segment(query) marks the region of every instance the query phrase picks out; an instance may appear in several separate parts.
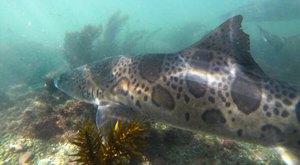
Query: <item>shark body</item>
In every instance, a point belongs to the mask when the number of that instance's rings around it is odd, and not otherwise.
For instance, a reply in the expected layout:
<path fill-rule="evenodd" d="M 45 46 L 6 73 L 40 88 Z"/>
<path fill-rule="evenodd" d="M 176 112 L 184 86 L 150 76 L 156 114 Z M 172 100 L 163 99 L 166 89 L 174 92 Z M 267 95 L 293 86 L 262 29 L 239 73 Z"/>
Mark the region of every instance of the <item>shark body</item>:
<path fill-rule="evenodd" d="M 55 85 L 64 92 L 71 96 L 80 100 L 98 105 L 97 120 L 98 124 L 103 122 L 106 118 L 128 116 L 137 113 L 172 126 L 196 132 L 203 132 L 254 143 L 272 147 L 282 146 L 296 154 L 300 146 L 300 97 L 299 90 L 289 84 L 271 79 L 260 69 L 251 56 L 249 49 L 249 36 L 241 30 L 242 16 L 235 16 L 226 21 L 199 41 L 187 48 L 176 53 L 162 54 L 148 54 L 136 56 L 120 56 L 108 58 L 94 63 L 85 65 L 60 75 L 55 81 Z"/>

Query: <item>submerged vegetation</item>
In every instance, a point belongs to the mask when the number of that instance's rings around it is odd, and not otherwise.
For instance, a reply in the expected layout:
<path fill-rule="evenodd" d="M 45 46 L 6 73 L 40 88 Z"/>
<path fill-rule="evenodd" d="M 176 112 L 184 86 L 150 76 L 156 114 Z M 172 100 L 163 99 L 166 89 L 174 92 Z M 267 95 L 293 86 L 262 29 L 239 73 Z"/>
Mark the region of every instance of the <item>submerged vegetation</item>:
<path fill-rule="evenodd" d="M 65 34 L 64 45 L 64 56 L 66 60 L 70 65 L 71 68 L 73 68 L 93 61 L 102 58 L 116 55 L 122 53 L 132 53 L 137 46 L 144 37 L 147 31 L 140 30 L 132 31 L 127 30 L 125 36 L 124 40 L 121 39 L 121 31 L 129 19 L 129 16 L 125 15 L 122 15 L 120 11 L 117 11 L 110 17 L 106 25 L 102 29 L 102 25 L 88 25 L 83 28 L 80 32 L 69 32 Z"/>
<path fill-rule="evenodd" d="M 101 164 L 105 165 L 122 164 L 126 164 L 130 163 L 134 159 L 138 160 L 142 160 L 142 152 L 147 145 L 146 138 L 149 127 L 145 125 L 144 120 L 138 121 L 134 119 L 128 122 L 124 120 L 118 120 L 113 127 L 106 131 L 105 132 L 103 128 L 97 129 L 94 123 L 90 122 L 83 124 L 79 129 L 78 133 L 75 138 L 71 143 L 76 145 L 80 150 L 72 156 L 78 156 L 79 158 L 75 160 L 80 163 L 87 164 L 96 165 Z"/>
<path fill-rule="evenodd" d="M 59 58 L 53 58 L 52 54 L 59 56 L 61 53 L 59 49 L 29 42 L 1 49 L 7 54 L 0 59 L 5 58 L 9 60 L 5 65 L 0 65 L 1 73 L 8 81 L 3 81 L 0 90 L 0 119 L 2 123 L 0 127 L 0 164 L 16 164 L 21 157 L 29 152 L 31 159 L 27 161 L 31 164 L 42 164 L 42 162 L 49 162 L 43 164 L 67 164 L 71 162 L 69 155 L 73 153 L 77 158 L 77 163 L 90 164 L 125 164 L 143 161 L 144 164 L 262 164 L 283 164 L 274 154 L 265 148 L 243 143 L 229 142 L 223 139 L 205 135 L 195 135 L 191 133 L 167 127 L 160 123 L 152 123 L 151 129 L 141 121 L 134 120 L 129 122 L 121 120 L 114 124 L 110 131 L 104 133 L 103 129 L 97 130 L 94 124 L 90 123 L 84 124 L 77 130 L 74 126 L 86 120 L 93 120 L 95 116 L 95 106 L 72 100 L 57 90 L 52 82 L 51 76 L 46 78 L 46 82 L 44 88 L 40 85 L 37 89 L 24 92 L 26 87 L 44 83 L 45 75 L 52 75 L 57 68 L 64 64 Z M 151 44 L 155 49 L 150 48 L 152 37 L 160 35 L 162 30 L 158 29 L 151 31 L 143 30 L 132 30 L 125 28 L 130 18 L 119 11 L 111 16 L 105 26 L 92 24 L 84 26 L 79 32 L 69 32 L 65 34 L 63 56 L 71 68 L 103 58 L 119 54 L 140 53 L 155 51 L 164 52 L 161 50 L 177 50 L 186 46 L 199 37 L 194 37 L 203 33 L 203 24 L 190 22 L 167 35 L 166 41 L 157 39 Z M 2 86 L 9 86 L 12 82 L 19 85 L 12 86 L 8 90 Z M 281 62 L 282 57 L 276 55 L 277 63 Z M 70 139 L 74 139 L 73 144 L 68 143 Z M 278 67 L 282 72 L 284 67 Z M 77 149 L 77 154 L 71 148 Z"/>
<path fill-rule="evenodd" d="M 72 68 L 104 58 L 121 54 L 133 54 L 157 52 L 166 52 L 179 50 L 187 46 L 198 39 L 203 32 L 204 25 L 198 22 L 189 22 L 181 26 L 177 29 L 168 33 L 166 38 L 159 41 L 151 42 L 154 36 L 158 35 L 161 29 L 155 29 L 152 31 L 148 31 L 143 29 L 131 30 L 126 26 L 130 18 L 128 15 L 124 15 L 119 11 L 117 11 L 109 18 L 105 26 L 100 25 L 87 25 L 79 32 L 66 32 L 64 40 L 64 57 L 71 67 Z"/>
<path fill-rule="evenodd" d="M 66 60 L 70 65 L 72 67 L 74 67 L 88 63 L 92 61 L 93 51 L 93 47 L 92 47 L 95 42 L 97 38 L 101 33 L 101 27 L 99 26 L 87 25 L 79 32 L 70 32 L 65 34 L 64 45 L 65 53 L 64 51 L 64 56 Z"/>

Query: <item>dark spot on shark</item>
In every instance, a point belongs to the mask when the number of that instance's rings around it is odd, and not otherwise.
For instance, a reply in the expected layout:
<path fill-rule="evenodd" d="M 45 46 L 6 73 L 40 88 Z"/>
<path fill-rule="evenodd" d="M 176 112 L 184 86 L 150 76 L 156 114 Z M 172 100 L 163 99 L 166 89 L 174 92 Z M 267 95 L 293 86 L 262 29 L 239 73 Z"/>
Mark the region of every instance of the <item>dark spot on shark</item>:
<path fill-rule="evenodd" d="M 176 94 L 176 99 L 180 100 L 179 99 L 181 98 L 181 94 L 179 93 Z"/>
<path fill-rule="evenodd" d="M 266 113 L 267 117 L 271 117 L 271 113 L 269 112 Z"/>
<path fill-rule="evenodd" d="M 132 80 L 132 85 L 134 85 L 135 84 L 137 80 L 135 79 Z"/>
<path fill-rule="evenodd" d="M 262 125 L 261 129 L 263 132 L 264 138 L 262 140 L 270 142 L 283 142 L 284 140 L 284 134 L 279 128 L 275 126 L 270 124 L 267 124 L 263 126 Z"/>
<path fill-rule="evenodd" d="M 136 103 L 135 103 L 137 107 L 141 108 L 141 104 L 140 104 L 139 100 L 136 100 Z"/>
<path fill-rule="evenodd" d="M 139 65 L 139 70 L 141 77 L 151 83 L 159 79 L 161 70 L 165 55 L 163 54 L 147 54 L 143 56 L 142 57 L 142 58 Z"/>
<path fill-rule="evenodd" d="M 189 72 L 186 76 L 186 81 L 189 92 L 196 98 L 200 98 L 200 97 L 204 96 L 205 92 L 206 92 L 207 84 L 207 80 L 199 75 L 190 73 Z"/>
<path fill-rule="evenodd" d="M 183 84 L 183 79 L 180 79 L 179 82 L 179 84 Z"/>
<path fill-rule="evenodd" d="M 226 103 L 226 99 L 221 91 L 218 91 L 218 95 L 224 103 L 225 101 Z"/>
<path fill-rule="evenodd" d="M 228 109 L 229 108 L 231 104 L 229 103 L 231 102 L 226 102 L 225 105 Z"/>
<path fill-rule="evenodd" d="M 168 80 L 167 79 L 166 76 L 163 76 L 163 80 L 164 82 Z"/>
<path fill-rule="evenodd" d="M 168 87 L 170 85 L 170 81 L 167 81 L 166 85 L 167 84 Z"/>
<path fill-rule="evenodd" d="M 174 81 L 177 82 L 178 82 L 178 77 L 174 77 Z"/>
<path fill-rule="evenodd" d="M 237 134 L 240 138 L 242 135 L 243 131 L 244 130 L 240 129 L 237 131 Z"/>
<path fill-rule="evenodd" d="M 187 105 L 189 103 L 190 99 L 187 95 L 184 95 L 184 100 L 186 103 Z"/>
<path fill-rule="evenodd" d="M 144 98 L 145 103 L 148 99 L 148 96 L 146 94 L 144 97 Z"/>
<path fill-rule="evenodd" d="M 228 99 L 229 96 L 229 93 L 227 92 L 226 91 L 225 95 Z"/>
<path fill-rule="evenodd" d="M 296 97 L 295 93 L 289 93 L 289 97 L 290 99 L 294 99 Z"/>
<path fill-rule="evenodd" d="M 279 114 L 279 112 L 278 108 L 274 108 L 273 111 L 274 114 L 277 115 Z"/>
<path fill-rule="evenodd" d="M 265 140 L 265 136 L 262 132 L 259 137 L 261 140 Z"/>
<path fill-rule="evenodd" d="M 288 116 L 289 114 L 285 109 L 281 114 L 282 117 L 284 118 Z"/>
<path fill-rule="evenodd" d="M 234 102 L 237 106 L 240 111 L 247 115 L 257 110 L 260 104 L 261 100 L 261 91 L 258 85 L 254 82 L 241 77 L 242 78 L 236 78 L 233 83 L 231 87 L 231 95 Z"/>
<path fill-rule="evenodd" d="M 188 121 L 189 121 L 190 117 L 190 115 L 187 111 L 185 114 L 185 120 Z"/>
<path fill-rule="evenodd" d="M 201 117 L 203 121 L 204 121 L 208 124 L 215 125 L 225 124 L 226 123 L 226 119 L 224 117 L 222 113 L 219 109 L 211 109 L 207 110 L 203 113 Z"/>
<path fill-rule="evenodd" d="M 181 86 L 178 88 L 178 92 L 181 93 L 183 89 Z"/>
<path fill-rule="evenodd" d="M 300 100 L 299 100 L 295 107 L 296 116 L 299 123 L 300 123 Z"/>
<path fill-rule="evenodd" d="M 210 96 L 209 95 L 208 100 L 210 103 L 215 103 L 215 98 L 214 98 Z"/>
<path fill-rule="evenodd" d="M 264 105 L 263 108 L 264 111 L 267 111 L 269 107 L 267 106 L 269 105 Z"/>
<path fill-rule="evenodd" d="M 175 105 L 175 104 L 174 100 L 172 96 L 167 89 L 166 89 L 160 85 L 155 85 L 157 86 L 153 87 L 153 91 L 151 97 L 152 102 L 158 107 L 162 107 L 166 109 L 170 110 L 174 109 Z"/>
<path fill-rule="evenodd" d="M 299 131 L 296 129 L 295 129 L 293 130 L 293 134 L 295 134 Z"/>
<path fill-rule="evenodd" d="M 171 84 L 171 88 L 174 90 L 176 90 L 177 89 L 177 85 L 173 84 Z"/>
<path fill-rule="evenodd" d="M 284 104 L 289 106 L 292 105 L 291 101 L 289 99 L 285 98 L 285 100 L 284 98 L 282 102 L 284 103 Z"/>

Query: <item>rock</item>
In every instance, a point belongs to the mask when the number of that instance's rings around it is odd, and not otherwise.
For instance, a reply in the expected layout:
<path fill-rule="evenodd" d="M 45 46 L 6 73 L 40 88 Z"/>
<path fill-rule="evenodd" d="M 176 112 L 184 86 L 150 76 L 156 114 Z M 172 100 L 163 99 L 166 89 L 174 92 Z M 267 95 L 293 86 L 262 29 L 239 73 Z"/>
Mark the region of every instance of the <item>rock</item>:
<path fill-rule="evenodd" d="M 29 163 L 33 156 L 32 152 L 26 152 L 20 156 L 19 159 L 19 163 L 18 161 L 19 165 L 25 165 L 29 164 Z"/>
<path fill-rule="evenodd" d="M 43 159 L 38 161 L 38 165 L 48 165 L 52 162 L 51 161 L 50 159 Z"/>
<path fill-rule="evenodd" d="M 70 161 L 70 163 L 69 161 L 67 165 L 77 165 L 77 162 L 73 161 Z"/>
<path fill-rule="evenodd" d="M 237 145 L 235 141 L 233 140 L 226 139 L 224 140 L 223 140 L 222 144 L 225 148 L 232 149 L 236 147 Z"/>
<path fill-rule="evenodd" d="M 9 145 L 9 147 L 8 147 L 10 151 L 15 152 L 21 152 L 25 150 L 23 146 L 20 144 L 12 144 L 14 145 Z"/>

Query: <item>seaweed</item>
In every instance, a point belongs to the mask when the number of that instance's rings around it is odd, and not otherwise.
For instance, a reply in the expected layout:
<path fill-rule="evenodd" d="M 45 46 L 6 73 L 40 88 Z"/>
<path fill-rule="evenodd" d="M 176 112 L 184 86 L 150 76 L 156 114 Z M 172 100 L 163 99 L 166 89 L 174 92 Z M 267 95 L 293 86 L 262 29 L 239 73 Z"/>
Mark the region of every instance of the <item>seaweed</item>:
<path fill-rule="evenodd" d="M 93 45 L 97 39 L 100 35 L 102 30 L 101 26 L 87 25 L 79 32 L 70 32 L 65 34 L 64 43 L 64 47 L 65 51 L 64 56 L 67 61 L 70 65 L 71 69 L 72 68 L 91 62 L 93 57 Z"/>
<path fill-rule="evenodd" d="M 136 160 L 142 160 L 142 152 L 147 146 L 146 138 L 149 127 L 145 125 L 144 120 L 140 120 L 140 121 L 133 119 L 128 122 L 122 119 L 115 122 L 109 130 L 104 131 L 103 127 L 97 129 L 95 125 L 91 121 L 81 125 L 78 132 L 74 140 L 70 142 L 75 145 L 79 148 L 78 152 L 70 156 L 78 156 L 79 158 L 73 161 L 84 164 L 102 164 L 106 165 L 117 164 L 128 164 Z"/>
<path fill-rule="evenodd" d="M 74 139 L 71 143 L 77 146 L 79 149 L 78 153 L 71 155 L 72 156 L 78 156 L 79 158 L 75 160 L 73 160 L 80 163 L 89 164 L 104 164 L 103 158 L 101 153 L 103 150 L 104 146 L 102 143 L 101 138 L 102 140 L 102 135 L 100 130 L 98 131 L 94 124 L 92 122 L 89 122 L 85 123 L 84 127 L 79 127 L 79 129 L 78 133 Z"/>
<path fill-rule="evenodd" d="M 115 54 L 120 53 L 119 51 L 120 49 L 116 40 L 123 26 L 125 25 L 129 18 L 129 16 L 125 15 L 121 15 L 121 11 L 117 11 L 109 18 L 107 23 L 104 29 L 104 31 L 102 39 L 97 43 L 96 48 L 97 53 L 107 57 L 108 56 L 117 55 Z"/>
<path fill-rule="evenodd" d="M 72 68 L 88 63 L 90 63 L 101 58 L 113 56 L 120 54 L 128 54 L 145 53 L 145 46 L 150 42 L 146 41 L 149 40 L 161 30 L 158 29 L 153 32 L 149 32 L 145 30 L 129 30 L 123 31 L 123 28 L 129 20 L 129 16 L 122 14 L 119 10 L 110 16 L 105 26 L 97 25 L 88 25 L 83 28 L 80 32 L 69 32 L 65 34 L 64 43 L 64 56 L 66 60 Z"/>

